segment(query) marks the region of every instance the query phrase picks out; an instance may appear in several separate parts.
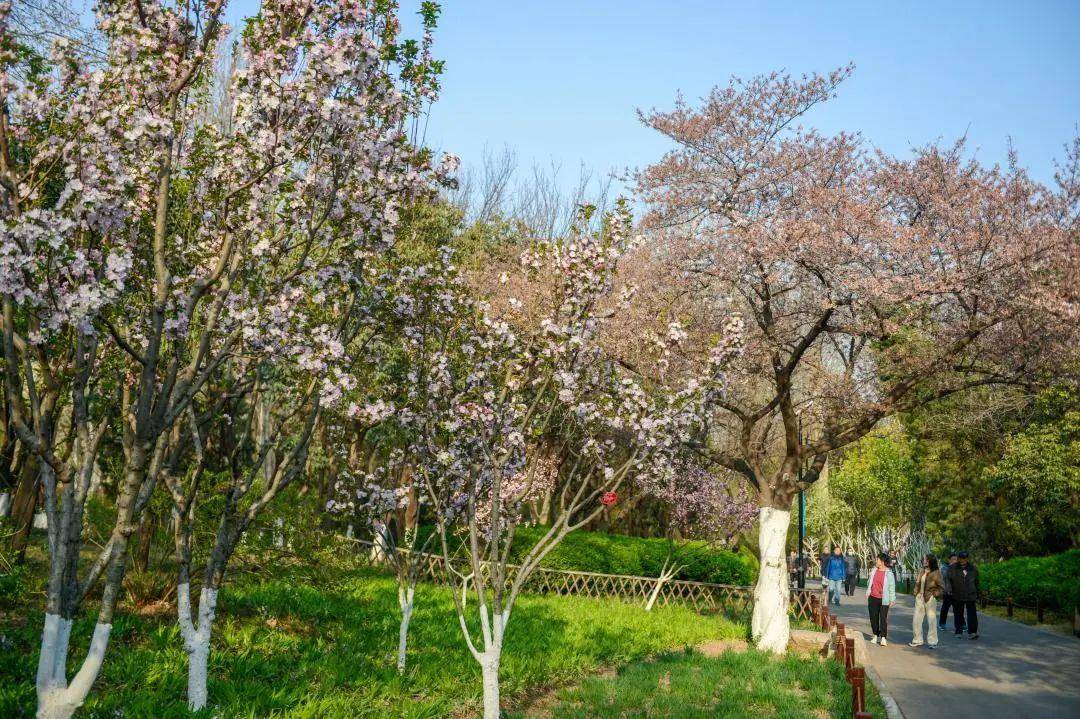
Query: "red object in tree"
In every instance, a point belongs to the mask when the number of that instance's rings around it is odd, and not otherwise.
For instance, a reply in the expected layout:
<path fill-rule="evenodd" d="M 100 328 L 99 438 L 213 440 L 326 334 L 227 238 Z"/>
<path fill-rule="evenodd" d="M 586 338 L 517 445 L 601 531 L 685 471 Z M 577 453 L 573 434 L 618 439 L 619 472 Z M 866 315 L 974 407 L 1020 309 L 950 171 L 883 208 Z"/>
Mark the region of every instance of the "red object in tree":
<path fill-rule="evenodd" d="M 601 498 L 601 503 L 605 506 L 611 506 L 615 504 L 617 500 L 617 495 L 615 491 L 610 491 L 603 494 Z"/>

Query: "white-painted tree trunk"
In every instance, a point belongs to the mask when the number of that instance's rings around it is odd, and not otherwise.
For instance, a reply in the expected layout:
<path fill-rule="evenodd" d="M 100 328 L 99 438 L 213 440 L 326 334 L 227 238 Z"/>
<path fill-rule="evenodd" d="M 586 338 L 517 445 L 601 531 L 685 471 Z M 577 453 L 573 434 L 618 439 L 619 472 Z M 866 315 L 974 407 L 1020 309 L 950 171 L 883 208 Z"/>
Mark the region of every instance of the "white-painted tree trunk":
<path fill-rule="evenodd" d="M 493 646 L 481 655 L 480 660 L 483 684 L 483 719 L 500 719 L 500 701 L 499 670 L 501 655 L 501 646 Z"/>
<path fill-rule="evenodd" d="M 208 698 L 207 685 L 210 642 L 216 607 L 217 590 L 205 587 L 201 590 L 197 626 L 192 620 L 190 597 L 190 587 L 188 583 L 178 584 L 178 617 L 185 650 L 188 656 L 188 696 L 189 708 L 194 711 L 202 709 L 206 706 Z"/>
<path fill-rule="evenodd" d="M 0 517 L 7 517 L 10 515 L 11 505 L 11 497 L 10 493 L 5 491 L 5 492 L 0 493 Z"/>
<path fill-rule="evenodd" d="M 677 567 L 673 564 L 665 563 L 657 580 L 656 583 L 651 591 L 645 607 L 645 612 L 650 612 L 654 605 L 665 583 L 669 581 L 680 571 L 682 567 Z"/>
<path fill-rule="evenodd" d="M 646 612 L 650 612 L 653 607 L 662 587 L 664 579 L 660 578 L 656 583 L 650 594 L 644 609 Z"/>
<path fill-rule="evenodd" d="M 371 553 L 371 559 L 373 563 L 382 564 L 387 562 L 392 555 L 392 550 L 388 544 L 387 540 L 381 532 L 376 532 L 373 537 Z"/>
<path fill-rule="evenodd" d="M 99 623 L 95 627 L 87 655 L 81 667 L 69 684 L 66 678 L 66 665 L 72 621 L 55 614 L 46 614 L 36 679 L 36 685 L 38 702 L 37 719 L 69 719 L 85 700 L 100 670 L 108 643 L 112 625 Z"/>
<path fill-rule="evenodd" d="M 414 605 L 414 587 L 410 587 L 402 593 L 399 589 L 399 603 L 401 608 L 402 614 L 399 630 L 399 643 L 397 661 L 397 669 L 399 674 L 404 674 L 406 663 L 407 642 L 409 625 Z"/>
<path fill-rule="evenodd" d="M 208 677 L 209 637 L 197 637 L 185 648 L 188 655 L 188 694 L 189 708 L 195 711 L 205 707 L 208 700 L 208 691 L 207 687 Z"/>
<path fill-rule="evenodd" d="M 492 612 L 489 625 L 487 607 L 481 602 L 479 609 L 485 636 L 485 651 L 476 655 L 482 669 L 483 695 L 483 719 L 500 719 L 501 712 L 500 699 L 499 673 L 505 628 L 509 618 L 509 609 L 501 613 Z"/>
<path fill-rule="evenodd" d="M 770 507 L 761 507 L 759 513 L 760 572 L 754 595 L 754 603 L 751 627 L 753 640 L 759 649 L 781 654 L 786 651 L 790 635 L 789 612 L 790 594 L 786 568 L 785 547 L 791 512 Z"/>

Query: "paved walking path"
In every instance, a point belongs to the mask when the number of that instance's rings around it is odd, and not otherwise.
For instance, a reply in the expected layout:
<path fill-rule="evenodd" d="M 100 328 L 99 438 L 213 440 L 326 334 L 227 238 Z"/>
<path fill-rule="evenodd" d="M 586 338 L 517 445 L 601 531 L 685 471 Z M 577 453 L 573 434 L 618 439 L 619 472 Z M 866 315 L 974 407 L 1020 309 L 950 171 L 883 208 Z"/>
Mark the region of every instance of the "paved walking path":
<path fill-rule="evenodd" d="M 888 613 L 888 647 L 867 644 L 870 660 L 907 719 L 942 717 L 949 719 L 1080 719 L 1080 640 L 979 613 L 979 641 L 954 638 L 951 611 L 949 617 L 950 629 L 940 633 L 938 648 L 911 647 L 914 598 L 900 594 Z M 871 638 L 865 591 L 859 587 L 854 597 L 843 597 L 841 606 L 829 606 L 841 621 Z"/>

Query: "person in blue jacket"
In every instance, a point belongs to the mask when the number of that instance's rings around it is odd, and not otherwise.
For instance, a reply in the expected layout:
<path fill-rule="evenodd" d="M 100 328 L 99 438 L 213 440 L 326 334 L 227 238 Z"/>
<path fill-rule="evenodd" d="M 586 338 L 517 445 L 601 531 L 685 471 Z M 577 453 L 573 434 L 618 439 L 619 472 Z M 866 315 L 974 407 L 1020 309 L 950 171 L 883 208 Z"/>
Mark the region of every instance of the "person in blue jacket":
<path fill-rule="evenodd" d="M 840 598 L 843 592 L 843 587 L 846 576 L 846 564 L 840 546 L 834 546 L 832 555 L 830 556 L 825 568 L 825 577 L 828 581 L 829 595 L 830 600 L 835 604 L 839 605 L 841 603 Z"/>

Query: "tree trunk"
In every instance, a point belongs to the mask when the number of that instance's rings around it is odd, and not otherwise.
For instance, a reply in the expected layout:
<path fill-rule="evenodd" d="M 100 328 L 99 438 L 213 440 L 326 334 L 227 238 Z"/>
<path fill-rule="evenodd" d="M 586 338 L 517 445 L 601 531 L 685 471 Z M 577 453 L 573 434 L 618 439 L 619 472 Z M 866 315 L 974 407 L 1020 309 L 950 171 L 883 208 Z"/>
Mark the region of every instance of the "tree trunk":
<path fill-rule="evenodd" d="M 66 664 L 72 621 L 55 614 L 46 614 L 36 679 L 38 705 L 36 719 L 69 719 L 84 702 L 99 672 L 108 643 L 111 625 L 98 623 L 95 628 L 87 656 L 78 672 L 69 685 L 66 679 Z"/>
<path fill-rule="evenodd" d="M 155 519 L 153 512 L 147 511 L 143 515 L 137 531 L 137 550 L 134 563 L 137 570 L 141 572 L 147 572 L 149 568 L 150 556 Z"/>
<path fill-rule="evenodd" d="M 501 646 L 496 643 L 481 655 L 480 661 L 483 681 L 483 719 L 500 719 L 500 701 L 499 670 L 501 654 Z"/>
<path fill-rule="evenodd" d="M 193 711 L 201 710 L 206 706 L 208 698 L 208 691 L 207 687 L 208 677 L 209 637 L 202 638 L 198 635 L 186 649 L 188 656 L 188 694 L 189 708 Z"/>
<path fill-rule="evenodd" d="M 38 474 L 38 462 L 28 457 L 23 465 L 18 484 L 12 499 L 11 517 L 15 530 L 11 540 L 12 551 L 17 555 L 19 563 L 23 560 L 37 504 L 39 479 Z"/>
<path fill-rule="evenodd" d="M 188 699 L 189 707 L 193 712 L 205 708 L 208 698 L 207 688 L 210 641 L 215 614 L 217 597 L 217 589 L 210 587 L 203 587 L 200 596 L 197 626 L 192 620 L 192 613 L 190 599 L 190 585 L 184 582 L 177 585 L 178 618 L 186 652 L 188 656 Z"/>
<path fill-rule="evenodd" d="M 790 512 L 772 507 L 760 507 L 759 515 L 760 572 L 754 595 L 754 604 L 752 618 L 752 638 L 759 649 L 779 654 L 785 652 L 789 641 L 790 629 L 788 613 L 790 600 L 785 555 L 785 544 L 790 521 Z"/>
<path fill-rule="evenodd" d="M 654 605 L 665 583 L 672 579 L 681 569 L 672 564 L 665 562 L 657 579 L 656 583 L 651 591 L 645 607 L 645 612 L 650 612 Z"/>
<path fill-rule="evenodd" d="M 409 587 L 405 593 L 399 597 L 399 601 L 402 613 L 399 629 L 399 642 L 397 662 L 397 669 L 399 674 L 404 674 L 406 662 L 407 641 L 409 625 L 414 605 L 414 587 Z"/>

